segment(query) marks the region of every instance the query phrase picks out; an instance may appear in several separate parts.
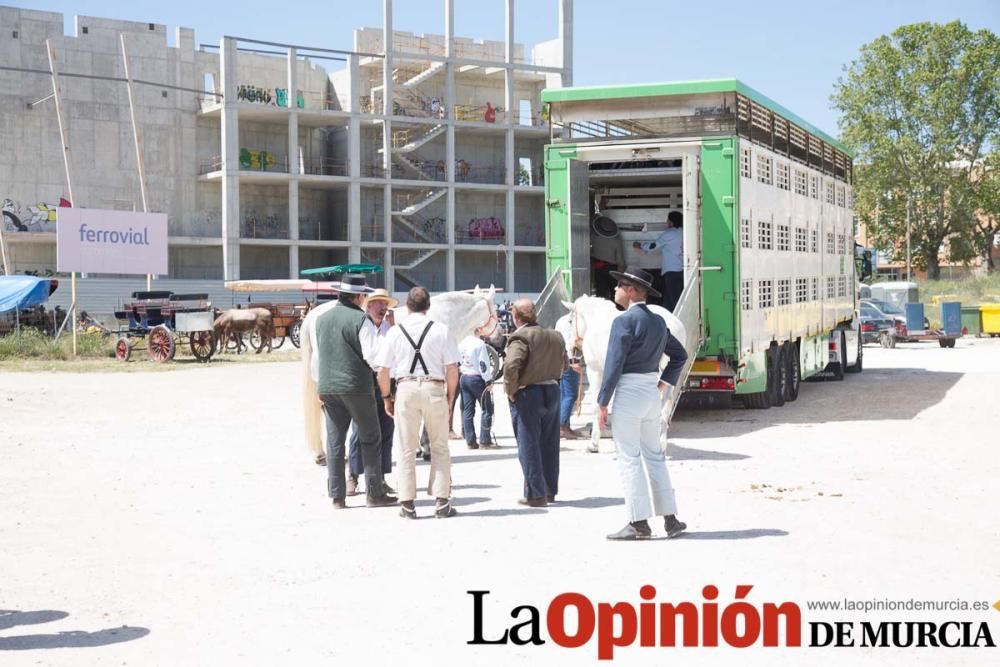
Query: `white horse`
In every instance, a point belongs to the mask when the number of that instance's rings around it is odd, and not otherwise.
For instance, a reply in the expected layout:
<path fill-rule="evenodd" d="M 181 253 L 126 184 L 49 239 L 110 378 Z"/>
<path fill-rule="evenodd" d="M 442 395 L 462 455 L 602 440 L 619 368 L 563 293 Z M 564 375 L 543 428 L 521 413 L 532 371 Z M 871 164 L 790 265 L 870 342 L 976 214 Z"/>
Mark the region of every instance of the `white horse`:
<path fill-rule="evenodd" d="M 605 370 L 604 365 L 610 340 L 612 321 L 624 311 L 618 311 L 613 301 L 603 298 L 585 295 L 577 298 L 575 302 L 562 302 L 572 313 L 574 328 L 574 336 L 581 340 L 589 387 L 586 399 L 594 404 L 595 416 L 597 411 L 596 401 Z M 672 313 L 659 305 L 649 304 L 649 309 L 663 319 L 671 334 L 683 345 L 687 346 L 687 333 L 683 323 Z M 666 451 L 667 428 L 669 397 L 664 394 L 661 427 L 661 443 Z M 596 452 L 601 433 L 595 419 L 591 434 L 591 443 L 588 451 Z M 665 366 L 667 358 L 664 354 L 660 364 L 661 371 Z"/>
<path fill-rule="evenodd" d="M 452 292 L 433 295 L 428 316 L 431 320 L 445 324 L 456 341 L 460 341 L 471 334 L 488 335 L 494 331 L 498 323 L 494 301 L 495 288 L 491 286 L 489 290 L 480 290 L 478 286 L 471 292 Z M 318 461 L 325 456 L 324 436 L 325 432 L 323 415 L 314 374 L 318 369 L 315 363 L 315 330 L 317 319 L 339 303 L 335 300 L 313 308 L 304 319 L 300 330 L 304 411 L 304 427 L 306 442 Z M 396 323 L 404 322 L 409 313 L 404 307 L 395 311 Z"/>

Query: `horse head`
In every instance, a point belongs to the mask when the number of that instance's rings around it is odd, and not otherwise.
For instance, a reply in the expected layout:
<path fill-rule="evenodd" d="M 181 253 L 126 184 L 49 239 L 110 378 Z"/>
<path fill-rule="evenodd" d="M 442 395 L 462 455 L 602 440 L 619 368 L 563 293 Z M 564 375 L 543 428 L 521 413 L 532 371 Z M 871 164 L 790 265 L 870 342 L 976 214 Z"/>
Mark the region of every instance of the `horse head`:
<path fill-rule="evenodd" d="M 481 290 L 477 284 L 472 294 L 486 303 L 487 318 L 484 324 L 478 326 L 475 330 L 476 336 L 482 336 L 491 337 L 495 334 L 499 324 L 495 302 L 495 296 L 496 290 L 495 286 L 491 284 L 489 290 Z"/>

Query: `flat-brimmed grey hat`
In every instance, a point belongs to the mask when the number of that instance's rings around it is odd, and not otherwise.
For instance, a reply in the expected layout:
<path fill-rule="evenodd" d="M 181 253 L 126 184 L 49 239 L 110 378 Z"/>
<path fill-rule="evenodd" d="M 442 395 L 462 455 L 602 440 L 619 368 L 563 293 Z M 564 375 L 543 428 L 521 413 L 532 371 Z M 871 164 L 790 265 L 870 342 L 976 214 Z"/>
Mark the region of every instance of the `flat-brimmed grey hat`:
<path fill-rule="evenodd" d="M 652 286 L 653 278 L 651 274 L 640 268 L 632 266 L 627 266 L 624 272 L 614 271 L 609 272 L 612 278 L 619 282 L 626 281 L 641 286 L 648 290 L 649 294 L 655 297 L 662 297 L 661 293 Z"/>
<path fill-rule="evenodd" d="M 372 294 L 376 289 L 367 286 L 365 277 L 361 274 L 344 274 L 342 281 L 331 283 L 331 286 L 338 291 L 357 294 Z"/>
<path fill-rule="evenodd" d="M 599 215 L 593 219 L 592 224 L 593 231 L 600 236 L 607 238 L 614 238 L 618 236 L 619 232 L 618 226 L 615 221 L 608 217 L 603 215 Z"/>

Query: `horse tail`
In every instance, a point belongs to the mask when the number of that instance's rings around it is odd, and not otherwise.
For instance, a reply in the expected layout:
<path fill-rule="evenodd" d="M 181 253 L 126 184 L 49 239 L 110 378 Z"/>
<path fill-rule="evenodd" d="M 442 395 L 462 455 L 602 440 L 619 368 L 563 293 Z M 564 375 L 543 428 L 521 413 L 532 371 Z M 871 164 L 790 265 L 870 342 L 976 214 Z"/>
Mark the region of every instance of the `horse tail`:
<path fill-rule="evenodd" d="M 322 416 L 317 385 L 312 375 L 312 356 L 314 352 L 312 345 L 312 331 L 315 326 L 315 317 L 307 316 L 301 327 L 300 338 L 302 365 L 302 371 L 304 430 L 306 442 L 311 451 L 317 456 L 325 453 L 321 425 Z"/>

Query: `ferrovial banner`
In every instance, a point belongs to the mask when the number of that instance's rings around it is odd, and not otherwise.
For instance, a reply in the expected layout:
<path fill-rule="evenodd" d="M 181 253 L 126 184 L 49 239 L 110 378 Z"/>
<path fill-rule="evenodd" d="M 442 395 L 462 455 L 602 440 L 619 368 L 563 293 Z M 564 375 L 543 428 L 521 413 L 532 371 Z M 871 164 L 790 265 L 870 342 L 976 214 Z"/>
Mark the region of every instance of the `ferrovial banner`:
<path fill-rule="evenodd" d="M 80 208 L 59 208 L 57 215 L 57 271 L 65 272 L 110 273 L 164 275 L 168 273 L 167 217 L 166 213 L 146 213 Z"/>

